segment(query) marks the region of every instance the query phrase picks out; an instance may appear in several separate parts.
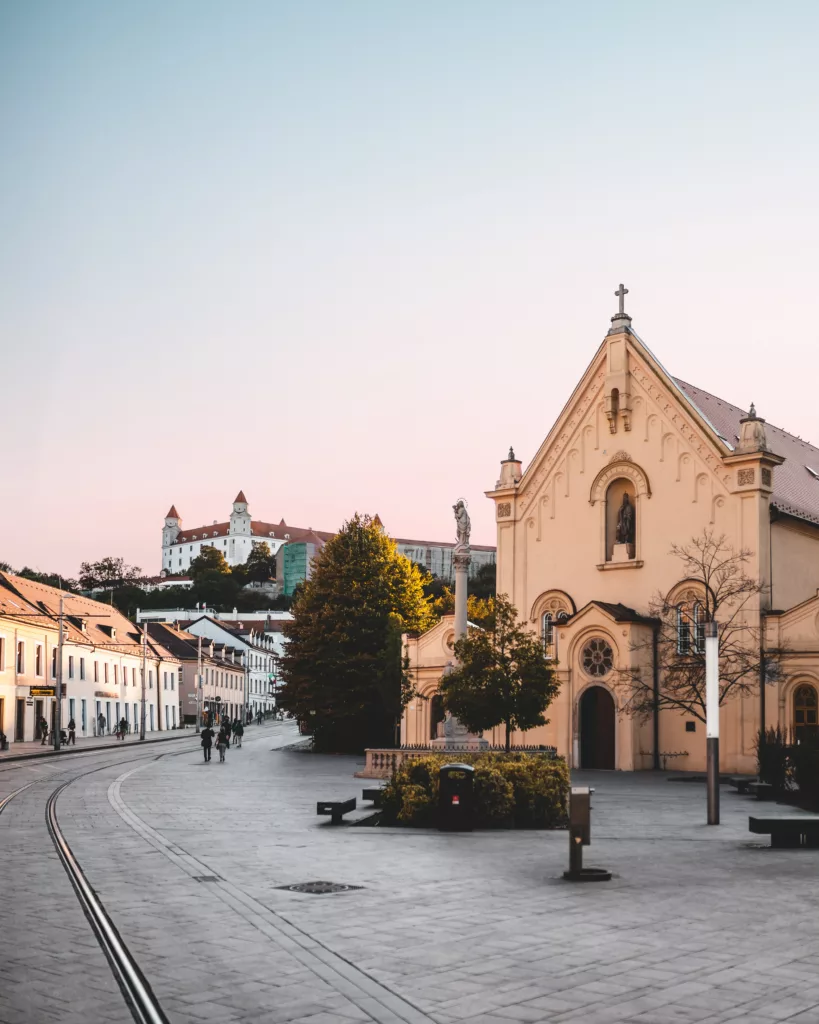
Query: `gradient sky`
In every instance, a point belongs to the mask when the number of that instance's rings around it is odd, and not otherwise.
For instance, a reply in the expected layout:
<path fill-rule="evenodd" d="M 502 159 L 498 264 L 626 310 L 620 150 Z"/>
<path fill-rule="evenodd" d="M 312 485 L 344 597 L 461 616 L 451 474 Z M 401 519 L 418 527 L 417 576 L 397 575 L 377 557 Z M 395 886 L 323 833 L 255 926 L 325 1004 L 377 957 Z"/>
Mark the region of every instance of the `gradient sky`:
<path fill-rule="evenodd" d="M 819 5 L 814 2 L 526 2 L 339 0 L 202 2 L 5 0 L 0 9 L 0 336 L 4 405 L 0 486 L 0 560 L 76 575 L 80 561 L 115 554 L 156 573 L 164 513 L 174 501 L 188 527 L 226 517 L 240 487 L 257 518 L 332 530 L 354 511 L 378 512 L 393 536 L 454 540 L 451 506 L 460 495 L 469 500 L 475 542 L 494 543 L 493 507 L 486 498 L 510 443 L 527 464 L 599 344 L 617 307 L 612 291 L 624 280 L 635 328 L 669 370 L 818 443 L 817 382 L 819 115 Z"/>

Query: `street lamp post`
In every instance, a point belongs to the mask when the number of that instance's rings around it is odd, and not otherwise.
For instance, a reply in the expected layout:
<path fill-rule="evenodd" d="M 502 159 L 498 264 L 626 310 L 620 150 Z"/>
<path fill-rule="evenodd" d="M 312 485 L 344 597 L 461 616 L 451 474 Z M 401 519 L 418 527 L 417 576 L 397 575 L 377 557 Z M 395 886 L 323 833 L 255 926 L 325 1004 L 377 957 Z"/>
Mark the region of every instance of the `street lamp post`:
<path fill-rule="evenodd" d="M 716 621 L 710 619 L 705 625 L 706 709 L 707 775 L 707 824 L 717 826 L 720 822 L 719 799 L 719 650 L 718 625 Z"/>
<path fill-rule="evenodd" d="M 201 635 L 198 639 L 197 652 L 197 673 L 195 687 L 196 705 L 195 709 L 196 721 L 196 733 L 199 734 L 201 729 L 200 717 L 201 719 L 200 705 L 202 689 L 202 642 Z"/>
<path fill-rule="evenodd" d="M 59 622 L 56 691 L 55 719 L 53 733 L 53 749 L 58 752 L 61 748 L 61 725 L 62 717 L 61 713 L 63 678 L 64 617 L 64 599 L 61 593 L 59 607 Z"/>
<path fill-rule="evenodd" d="M 143 628 L 142 639 L 142 670 L 141 693 L 140 735 L 139 737 L 140 741 L 145 741 L 146 723 L 146 685 L 147 663 L 147 626 Z"/>

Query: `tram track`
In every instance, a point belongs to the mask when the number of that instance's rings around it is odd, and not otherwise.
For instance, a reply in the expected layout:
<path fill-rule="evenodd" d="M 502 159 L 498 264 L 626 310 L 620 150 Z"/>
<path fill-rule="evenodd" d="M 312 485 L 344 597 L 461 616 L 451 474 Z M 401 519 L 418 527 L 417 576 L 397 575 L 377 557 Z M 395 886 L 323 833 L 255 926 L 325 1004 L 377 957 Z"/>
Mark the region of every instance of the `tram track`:
<path fill-rule="evenodd" d="M 134 957 L 129 950 L 75 856 L 60 827 L 57 811 L 57 803 L 61 794 L 72 784 L 97 772 L 137 761 L 158 760 L 164 757 L 191 753 L 195 748 L 156 753 L 142 749 L 138 756 L 107 762 L 77 773 L 67 779 L 36 779 L 17 789 L 0 800 L 0 815 L 13 800 L 34 786 L 49 783 L 54 785 L 46 800 L 45 813 L 46 828 L 86 919 L 107 961 L 133 1019 L 139 1024 L 169 1024 L 168 1019 Z M 105 757 L 108 752 L 87 752 L 98 757 Z"/>

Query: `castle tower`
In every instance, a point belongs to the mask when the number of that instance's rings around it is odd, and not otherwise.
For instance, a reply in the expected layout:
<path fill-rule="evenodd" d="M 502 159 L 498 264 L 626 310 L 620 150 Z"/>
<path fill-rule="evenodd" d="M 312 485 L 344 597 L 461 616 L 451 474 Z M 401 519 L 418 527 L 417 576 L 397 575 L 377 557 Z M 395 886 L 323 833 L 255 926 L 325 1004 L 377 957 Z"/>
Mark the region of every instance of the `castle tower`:
<path fill-rule="evenodd" d="M 242 490 L 240 490 L 233 503 L 233 510 L 230 517 L 229 535 L 251 536 L 251 517 L 248 508 L 247 500 Z"/>
<path fill-rule="evenodd" d="M 168 547 L 175 542 L 180 532 L 181 526 L 181 519 L 174 505 L 172 505 L 165 517 L 165 524 L 163 530 L 163 549 Z"/>

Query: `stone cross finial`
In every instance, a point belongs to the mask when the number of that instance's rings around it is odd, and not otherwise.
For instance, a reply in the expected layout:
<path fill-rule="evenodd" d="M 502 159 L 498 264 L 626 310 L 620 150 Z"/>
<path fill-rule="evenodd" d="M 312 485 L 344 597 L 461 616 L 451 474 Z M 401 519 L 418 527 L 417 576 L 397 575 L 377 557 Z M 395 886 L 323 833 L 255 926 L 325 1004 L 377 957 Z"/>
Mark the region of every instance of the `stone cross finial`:
<path fill-rule="evenodd" d="M 515 456 L 512 445 L 511 447 L 510 445 L 508 456 L 508 461 L 515 461 Z"/>
<path fill-rule="evenodd" d="M 749 414 L 748 414 L 750 418 L 756 418 L 756 412 L 754 403 L 752 402 L 750 405 Z"/>
<path fill-rule="evenodd" d="M 620 282 L 619 289 L 614 293 L 619 299 L 619 316 L 625 316 L 624 305 L 624 298 L 629 290 L 625 288 L 624 284 Z"/>

